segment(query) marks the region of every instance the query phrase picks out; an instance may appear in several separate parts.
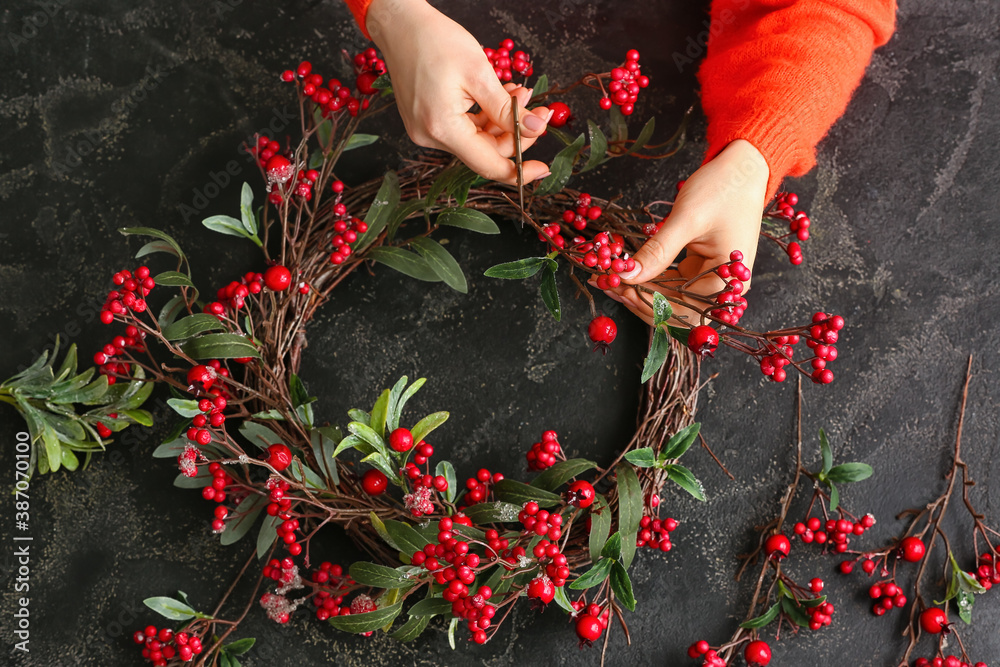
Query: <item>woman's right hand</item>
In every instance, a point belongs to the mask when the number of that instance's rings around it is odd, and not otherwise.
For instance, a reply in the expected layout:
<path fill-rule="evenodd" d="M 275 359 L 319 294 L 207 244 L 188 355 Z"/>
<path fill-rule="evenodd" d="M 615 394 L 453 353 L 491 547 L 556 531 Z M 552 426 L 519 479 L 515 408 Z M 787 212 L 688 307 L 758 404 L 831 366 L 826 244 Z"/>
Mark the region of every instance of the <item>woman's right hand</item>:
<path fill-rule="evenodd" d="M 368 8 L 366 26 L 373 40 L 381 50 L 390 74 L 399 112 L 410 138 L 420 146 L 445 150 L 454 154 L 473 170 L 486 178 L 511 184 L 516 182 L 514 127 L 512 104 L 514 94 L 520 107 L 521 145 L 526 150 L 545 130 L 550 114 L 547 108 L 539 107 L 529 112 L 524 108 L 532 96 L 529 90 L 512 84 L 502 85 L 478 41 L 460 25 L 422 0 L 374 0 Z M 524 181 L 529 182 L 547 175 L 549 166 L 539 161 L 524 161 L 523 166 Z M 478 103 L 481 112 L 474 114 L 468 110 Z"/>

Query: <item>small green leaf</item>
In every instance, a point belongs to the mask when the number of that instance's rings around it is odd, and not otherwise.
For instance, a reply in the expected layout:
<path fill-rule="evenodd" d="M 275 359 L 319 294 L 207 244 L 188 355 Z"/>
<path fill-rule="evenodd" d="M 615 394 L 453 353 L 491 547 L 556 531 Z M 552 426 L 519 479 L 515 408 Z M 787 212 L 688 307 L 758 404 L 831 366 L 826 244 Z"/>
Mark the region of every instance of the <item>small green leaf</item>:
<path fill-rule="evenodd" d="M 464 512 L 475 524 L 480 525 L 497 522 L 503 523 L 516 521 L 521 509 L 521 505 L 517 505 L 505 502 L 490 502 L 488 503 L 479 503 L 467 508 Z"/>
<path fill-rule="evenodd" d="M 251 236 L 256 235 L 258 227 L 252 208 L 253 200 L 253 192 L 252 188 L 248 183 L 244 182 L 241 191 L 241 203 L 240 207 L 241 215 L 241 223 L 246 232 Z"/>
<path fill-rule="evenodd" d="M 311 401 L 303 383 L 297 374 L 291 373 L 289 379 L 289 383 L 290 397 L 294 408 L 297 408 Z"/>
<path fill-rule="evenodd" d="M 434 240 L 426 237 L 419 237 L 412 240 L 411 244 L 425 260 L 433 271 L 450 287 L 461 293 L 467 293 L 468 289 L 467 281 L 459 264 L 454 258 L 441 244 Z"/>
<path fill-rule="evenodd" d="M 455 633 L 457 627 L 460 619 L 456 618 L 452 618 L 448 630 L 448 638 L 449 644 L 452 650 L 456 650 Z"/>
<path fill-rule="evenodd" d="M 974 594 L 963 590 L 958 593 L 956 602 L 956 606 L 958 609 L 960 619 L 967 625 L 971 624 L 971 616 L 975 599 Z"/>
<path fill-rule="evenodd" d="M 493 491 L 497 499 L 509 503 L 520 506 L 532 501 L 537 502 L 540 507 L 550 507 L 561 503 L 562 499 L 560 495 L 508 478 L 495 483 Z"/>
<path fill-rule="evenodd" d="M 801 627 L 808 627 L 810 620 L 802 609 L 792 598 L 782 596 L 780 604 L 782 609 L 789 618 L 795 623 Z"/>
<path fill-rule="evenodd" d="M 641 382 L 645 383 L 659 371 L 665 361 L 669 348 L 669 344 L 667 336 L 662 327 L 657 327 L 654 331 L 653 339 L 647 356 L 644 361 L 644 365 L 641 377 Z"/>
<path fill-rule="evenodd" d="M 206 313 L 197 313 L 183 318 L 164 328 L 162 334 L 166 340 L 171 341 L 188 339 L 210 331 L 222 330 L 225 328 L 216 316 Z"/>
<path fill-rule="evenodd" d="M 618 482 L 619 504 L 619 530 L 622 534 L 623 545 L 622 550 L 622 559 L 625 566 L 629 567 L 635 554 L 636 544 L 636 535 L 638 531 L 642 515 L 643 500 L 641 488 L 635 470 L 631 464 L 624 462 L 616 466 L 616 474 Z"/>
<path fill-rule="evenodd" d="M 403 588 L 413 585 L 414 581 L 406 574 L 396 569 L 364 561 L 355 561 L 349 568 L 350 575 L 357 583 L 375 588 L 390 589 Z"/>
<path fill-rule="evenodd" d="M 327 620 L 333 627 L 346 632 L 359 634 L 376 630 L 392 622 L 399 614 L 402 608 L 402 600 L 395 604 L 366 613 L 354 614 L 343 616 L 332 616 Z"/>
<path fill-rule="evenodd" d="M 670 336 L 679 342 L 683 345 L 687 345 L 691 329 L 682 327 L 678 327 L 670 325 L 667 325 L 667 330 Z"/>
<path fill-rule="evenodd" d="M 202 413 L 198 406 L 198 401 L 191 399 L 187 399 L 169 398 L 166 404 L 182 417 L 188 418 L 192 418 L 197 415 Z"/>
<path fill-rule="evenodd" d="M 656 463 L 656 458 L 651 448 L 646 447 L 627 452 L 624 457 L 628 461 L 637 467 L 644 468 L 653 467 Z"/>
<path fill-rule="evenodd" d="M 155 228 L 141 227 L 132 227 L 130 228 L 120 228 L 119 231 L 122 234 L 127 236 L 131 235 L 150 236 L 161 240 L 167 243 L 175 252 L 178 257 L 184 257 L 184 254 L 177 242 L 169 235 Z"/>
<path fill-rule="evenodd" d="M 220 359 L 243 358 L 247 357 L 256 358 L 260 357 L 258 350 L 246 337 L 237 334 L 225 333 L 212 333 L 188 340 L 180 348 L 189 356 L 197 360 L 210 359 Z"/>
<path fill-rule="evenodd" d="M 422 212 L 426 215 L 427 203 L 427 199 L 417 199 L 401 203 L 393 212 L 386 227 L 387 239 L 392 242 L 400 226 L 415 213 Z"/>
<path fill-rule="evenodd" d="M 585 135 L 581 133 L 574 142 L 562 149 L 555 157 L 550 166 L 550 173 L 534 190 L 535 196 L 554 193 L 563 189 L 571 178 L 574 163 L 585 143 Z"/>
<path fill-rule="evenodd" d="M 379 452 L 373 452 L 363 458 L 360 462 L 366 463 L 379 470 L 390 480 L 397 485 L 401 485 L 401 481 L 397 472 L 394 468 L 388 457 Z"/>
<path fill-rule="evenodd" d="M 395 430 L 399 425 L 400 418 L 402 411 L 409 400 L 426 382 L 426 378 L 419 378 L 403 391 L 402 389 L 406 386 L 407 377 L 403 376 L 397 383 L 392 391 L 387 420 L 390 430 Z"/>
<path fill-rule="evenodd" d="M 166 253 L 179 258 L 181 257 L 171 244 L 165 241 L 159 240 L 151 241 L 142 246 L 138 252 L 134 255 L 136 259 L 156 253 Z"/>
<path fill-rule="evenodd" d="M 263 450 L 274 444 L 281 443 L 281 439 L 276 433 L 266 426 L 250 421 L 244 421 L 239 427 L 240 434 L 257 447 Z"/>
<path fill-rule="evenodd" d="M 276 516 L 267 515 L 262 523 L 261 528 L 258 534 L 256 549 L 257 556 L 259 560 L 263 558 L 277 539 L 277 525 L 283 521 Z"/>
<path fill-rule="evenodd" d="M 431 616 L 413 616 L 411 615 L 403 625 L 389 635 L 391 638 L 401 642 L 407 642 L 412 641 L 418 637 L 427 627 L 431 619 Z"/>
<path fill-rule="evenodd" d="M 613 106 L 609 115 L 611 133 L 610 140 L 617 142 L 625 140 L 628 136 L 628 130 L 625 118 L 617 106 Z"/>
<path fill-rule="evenodd" d="M 431 542 L 409 525 L 400 521 L 392 520 L 386 520 L 384 523 L 386 531 L 391 539 L 399 548 L 404 553 L 408 556 L 412 556 L 417 551 L 422 549 Z"/>
<path fill-rule="evenodd" d="M 703 487 L 699 480 L 695 477 L 691 471 L 685 467 L 678 464 L 672 464 L 665 468 L 670 479 L 680 486 L 698 500 L 702 501 L 706 500 Z"/>
<path fill-rule="evenodd" d="M 602 583 L 607 579 L 611 572 L 612 568 L 616 561 L 606 558 L 601 558 L 593 567 L 585 572 L 568 586 L 574 590 L 586 590 Z"/>
<path fill-rule="evenodd" d="M 452 603 L 438 597 L 431 597 L 416 602 L 407 612 L 410 616 L 419 617 L 429 617 L 437 615 L 450 615 L 452 611 Z"/>
<path fill-rule="evenodd" d="M 837 488 L 833 482 L 827 481 L 827 484 L 830 490 L 829 497 L 829 506 L 828 511 L 831 512 L 835 511 L 839 505 L 839 492 Z"/>
<path fill-rule="evenodd" d="M 561 320 L 561 307 L 557 284 L 555 278 L 555 271 L 552 265 L 548 265 L 543 273 L 540 285 L 540 291 L 543 302 L 557 322 Z"/>
<path fill-rule="evenodd" d="M 589 548 L 592 561 L 598 561 L 609 536 L 612 520 L 611 512 L 603 495 L 597 494 L 590 510 L 591 525 L 589 539 Z"/>
<path fill-rule="evenodd" d="M 370 145 L 378 141 L 380 137 L 376 135 L 359 133 L 355 133 L 350 136 L 343 149 L 344 152 L 358 148 Z"/>
<path fill-rule="evenodd" d="M 627 608 L 631 611 L 635 612 L 636 603 L 630 578 L 625 567 L 620 562 L 614 562 L 611 570 L 610 577 L 611 587 L 617 599 Z"/>
<path fill-rule="evenodd" d="M 511 262 L 499 264 L 489 268 L 484 273 L 485 276 L 494 278 L 507 279 L 522 279 L 527 278 L 537 273 L 545 265 L 554 261 L 547 257 L 531 257 Z"/>
<path fill-rule="evenodd" d="M 655 292 L 653 302 L 654 326 L 659 327 L 667 323 L 672 315 L 672 306 L 665 296 L 659 292 Z"/>
<path fill-rule="evenodd" d="M 581 173 L 594 168 L 602 163 L 606 160 L 607 146 L 608 146 L 607 139 L 604 133 L 598 125 L 592 121 L 588 119 L 588 126 L 591 140 L 590 149 L 590 154 L 587 162 L 581 171 Z"/>
<path fill-rule="evenodd" d="M 439 282 L 443 280 L 437 275 L 423 256 L 405 249 L 391 246 L 379 246 L 369 250 L 366 257 L 415 279 L 430 282 Z"/>
<path fill-rule="evenodd" d="M 233 513 L 228 516 L 225 521 L 225 528 L 220 537 L 220 543 L 225 546 L 239 541 L 256 522 L 267 503 L 264 496 L 255 494 L 244 500 Z"/>
<path fill-rule="evenodd" d="M 691 447 L 696 440 L 700 431 L 700 423 L 696 422 L 679 431 L 673 436 L 669 440 L 660 455 L 659 460 L 664 461 L 678 459 Z"/>
<path fill-rule="evenodd" d="M 499 234 L 500 230 L 494 221 L 486 214 L 475 209 L 454 207 L 443 210 L 435 220 L 438 225 L 462 228 L 482 234 Z"/>
<path fill-rule="evenodd" d="M 386 92 L 392 92 L 391 80 L 389 74 L 386 73 L 379 76 L 371 85 L 372 88 Z"/>
<path fill-rule="evenodd" d="M 245 230 L 241 221 L 226 215 L 216 215 L 202 220 L 202 225 L 211 230 L 222 234 L 244 238 L 250 238 L 251 235 Z"/>
<path fill-rule="evenodd" d="M 636 152 L 646 146 L 651 138 L 655 127 L 655 117 L 649 119 L 640 132 L 634 143 L 630 147 L 623 155 L 628 155 Z"/>
<path fill-rule="evenodd" d="M 871 466 L 867 464 L 858 462 L 852 462 L 835 466 L 829 470 L 826 476 L 829 481 L 840 483 L 850 483 L 864 480 L 872 476 L 873 470 Z"/>
<path fill-rule="evenodd" d="M 741 624 L 740 627 L 746 629 L 759 629 L 766 626 L 776 619 L 780 611 L 780 603 L 775 603 L 762 615 L 747 621 Z"/>
<path fill-rule="evenodd" d="M 573 607 L 566 593 L 564 585 L 555 588 L 555 594 L 553 599 L 561 609 L 569 614 L 576 614 L 576 611 Z"/>
<path fill-rule="evenodd" d="M 620 532 L 616 532 L 608 539 L 601 551 L 601 557 L 616 560 L 620 558 L 622 549 L 622 538 Z"/>
<path fill-rule="evenodd" d="M 531 486 L 550 491 L 554 491 L 567 481 L 587 471 L 598 467 L 595 461 L 578 458 L 559 462 L 542 472 L 531 482 Z"/>
<path fill-rule="evenodd" d="M 353 247 L 355 253 L 359 252 L 364 249 L 374 241 L 386 226 L 392 213 L 396 208 L 400 200 L 400 188 L 398 174 L 394 171 L 388 171 L 385 175 L 382 183 L 364 219 L 368 227 L 367 231 L 359 236 Z"/>
<path fill-rule="evenodd" d="M 223 647 L 222 650 L 230 655 L 241 655 L 249 651 L 255 644 L 255 638 L 242 638 Z"/>
<path fill-rule="evenodd" d="M 403 551 L 397 543 L 392 538 L 389 534 L 383 521 L 374 511 L 369 511 L 369 517 L 371 524 L 377 533 L 389 546 L 398 551 Z"/>
<path fill-rule="evenodd" d="M 821 473 L 825 475 L 829 473 L 832 467 L 832 463 L 833 459 L 832 450 L 829 444 L 825 431 L 821 428 L 819 432 L 820 444 L 823 465 Z"/>
<path fill-rule="evenodd" d="M 359 422 L 352 422 L 348 424 L 348 431 L 373 447 L 376 451 L 380 453 L 388 460 L 389 456 L 389 451 L 382 437 L 375 432 L 370 426 Z"/>
<path fill-rule="evenodd" d="M 446 502 L 454 502 L 458 491 L 456 471 L 451 461 L 443 460 L 438 462 L 435 469 L 435 475 L 444 477 L 448 481 L 448 486 L 444 494 Z"/>
<path fill-rule="evenodd" d="M 549 85 L 547 74 L 542 74 L 536 81 L 532 88 L 533 94 L 533 98 L 542 95 L 548 91 Z"/>
<path fill-rule="evenodd" d="M 183 296 L 178 294 L 167 301 L 161 309 L 157 319 L 158 323 L 161 328 L 165 328 L 169 326 L 184 309 L 186 304 Z"/>
<path fill-rule="evenodd" d="M 154 277 L 154 281 L 157 286 L 190 287 L 194 287 L 193 283 L 188 275 L 175 271 L 167 271 L 159 274 Z"/>
<path fill-rule="evenodd" d="M 446 421 L 449 417 L 450 413 L 446 411 L 440 411 L 427 416 L 420 420 L 411 430 L 414 443 L 418 443 Z"/>
<path fill-rule="evenodd" d="M 201 616 L 197 611 L 181 601 L 168 597 L 149 597 L 143 601 L 146 606 L 168 619 L 173 620 L 184 620 Z"/>

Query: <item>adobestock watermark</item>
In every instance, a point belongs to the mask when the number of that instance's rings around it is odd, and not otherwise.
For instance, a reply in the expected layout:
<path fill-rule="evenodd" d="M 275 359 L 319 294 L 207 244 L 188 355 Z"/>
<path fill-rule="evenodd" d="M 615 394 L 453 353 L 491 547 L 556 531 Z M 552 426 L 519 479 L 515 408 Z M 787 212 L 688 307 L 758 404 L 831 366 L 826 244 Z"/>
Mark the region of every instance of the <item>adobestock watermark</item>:
<path fill-rule="evenodd" d="M 60 12 L 72 0 L 44 0 L 35 3 L 35 10 L 22 16 L 20 20 L 20 30 L 16 32 L 8 32 L 7 40 L 16 55 L 23 46 L 38 36 L 45 27 L 49 25 Z"/>
<path fill-rule="evenodd" d="M 287 105 L 281 108 L 272 107 L 270 120 L 256 131 L 247 135 L 237 148 L 238 153 L 244 157 L 242 161 L 234 159 L 230 160 L 219 170 L 210 170 L 206 181 L 200 186 L 192 188 L 192 196 L 188 203 L 177 204 L 177 210 L 187 224 L 193 218 L 197 221 L 213 200 L 220 196 L 224 190 L 246 171 L 248 165 L 256 166 L 256 157 L 247 150 L 248 147 L 256 145 L 257 137 L 264 136 L 275 137 L 294 123 L 298 118 L 298 110 Z"/>
<path fill-rule="evenodd" d="M 127 94 L 112 105 L 111 115 L 104 118 L 97 128 L 84 131 L 82 137 L 73 140 L 65 149 L 61 158 L 53 160 L 52 171 L 55 175 L 65 177 L 72 170 L 82 165 L 85 157 L 91 154 L 114 133 L 115 117 L 135 109 L 161 84 L 163 79 L 173 67 L 164 68 L 160 66 L 148 65 L 141 80 L 132 86 Z"/>
<path fill-rule="evenodd" d="M 674 51 L 671 56 L 678 72 L 683 73 L 685 68 L 699 62 L 706 53 L 708 44 L 711 37 L 715 37 L 721 34 L 737 20 L 737 13 L 728 8 L 719 12 L 718 16 L 714 16 L 710 19 L 705 19 L 702 23 L 705 29 L 694 36 L 688 35 L 683 51 Z M 741 0 L 736 7 L 737 12 L 745 10 L 751 5 L 751 0 Z"/>

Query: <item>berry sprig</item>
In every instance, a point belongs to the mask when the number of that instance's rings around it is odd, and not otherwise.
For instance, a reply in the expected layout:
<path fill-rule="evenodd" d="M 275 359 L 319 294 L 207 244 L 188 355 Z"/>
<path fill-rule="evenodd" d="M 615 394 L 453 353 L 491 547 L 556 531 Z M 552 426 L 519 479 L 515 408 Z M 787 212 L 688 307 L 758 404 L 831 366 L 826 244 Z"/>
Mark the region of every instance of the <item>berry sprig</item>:
<path fill-rule="evenodd" d="M 604 93 L 604 78 L 600 76 L 595 77 L 597 84 L 604 95 L 599 102 L 601 109 L 609 110 L 616 105 L 623 116 L 628 116 L 633 113 L 640 91 L 650 85 L 649 77 L 641 74 L 640 53 L 634 49 L 627 51 L 625 62 L 610 71 L 608 77 L 607 93 Z"/>
<path fill-rule="evenodd" d="M 510 37 L 501 41 L 496 49 L 484 47 L 484 52 L 501 83 L 507 83 L 512 81 L 515 74 L 527 78 L 533 75 L 533 68 L 530 55 L 522 50 L 515 50 L 515 43 Z"/>
<path fill-rule="evenodd" d="M 797 194 L 790 192 L 779 192 L 763 215 L 761 235 L 774 242 L 786 252 L 792 265 L 798 266 L 804 261 L 800 243 L 809 239 L 810 233 L 811 220 L 806 212 L 801 210 L 796 211 L 794 207 L 798 204 L 799 200 Z M 782 228 L 787 226 L 787 232 Z"/>

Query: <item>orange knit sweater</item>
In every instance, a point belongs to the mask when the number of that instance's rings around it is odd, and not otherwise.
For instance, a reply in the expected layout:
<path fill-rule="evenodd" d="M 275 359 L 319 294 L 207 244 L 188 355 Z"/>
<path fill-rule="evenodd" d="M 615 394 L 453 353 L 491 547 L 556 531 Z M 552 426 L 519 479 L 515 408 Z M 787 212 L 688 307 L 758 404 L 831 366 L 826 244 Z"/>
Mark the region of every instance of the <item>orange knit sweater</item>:
<path fill-rule="evenodd" d="M 774 194 L 785 175 L 801 176 L 815 165 L 815 146 L 844 111 L 865 70 L 874 49 L 888 41 L 894 29 L 896 0 L 712 0 L 707 54 L 698 75 L 702 88 L 702 104 L 708 120 L 708 161 L 736 139 L 746 139 L 762 153 L 770 168 L 768 195 Z M 366 35 L 365 19 L 370 0 L 345 0 Z"/>

